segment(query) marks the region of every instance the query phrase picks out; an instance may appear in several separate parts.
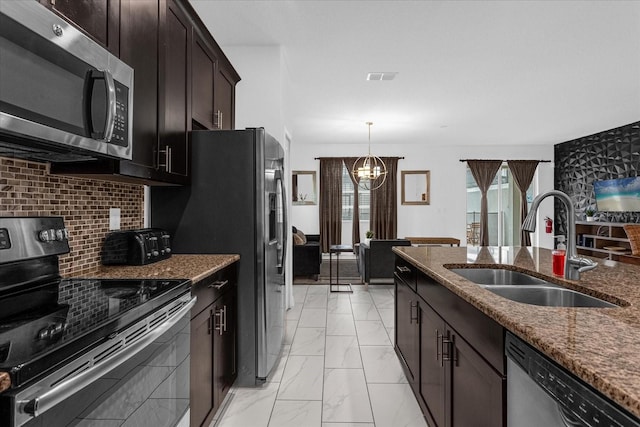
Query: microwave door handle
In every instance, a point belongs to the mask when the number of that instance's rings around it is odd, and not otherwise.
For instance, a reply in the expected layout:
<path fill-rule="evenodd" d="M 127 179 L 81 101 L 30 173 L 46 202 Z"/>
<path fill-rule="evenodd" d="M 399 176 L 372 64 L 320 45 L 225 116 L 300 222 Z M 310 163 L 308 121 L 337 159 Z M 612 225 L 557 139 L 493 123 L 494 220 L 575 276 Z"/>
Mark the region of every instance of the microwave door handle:
<path fill-rule="evenodd" d="M 102 142 L 110 142 L 115 125 L 116 107 L 116 98 L 115 85 L 113 77 L 108 71 L 92 70 L 87 73 L 85 84 L 85 109 L 84 113 L 85 119 L 85 127 L 88 136 Z M 104 132 L 95 132 L 92 119 L 92 109 L 93 101 L 92 97 L 94 82 L 96 80 L 105 80 L 106 110 L 104 128 Z"/>
<path fill-rule="evenodd" d="M 105 126 L 104 141 L 109 142 L 112 138 L 115 125 L 116 109 L 117 105 L 116 98 L 116 93 L 114 80 L 112 75 L 109 71 L 105 70 L 104 75 L 106 84 L 107 98 L 107 109 L 105 122 Z"/>

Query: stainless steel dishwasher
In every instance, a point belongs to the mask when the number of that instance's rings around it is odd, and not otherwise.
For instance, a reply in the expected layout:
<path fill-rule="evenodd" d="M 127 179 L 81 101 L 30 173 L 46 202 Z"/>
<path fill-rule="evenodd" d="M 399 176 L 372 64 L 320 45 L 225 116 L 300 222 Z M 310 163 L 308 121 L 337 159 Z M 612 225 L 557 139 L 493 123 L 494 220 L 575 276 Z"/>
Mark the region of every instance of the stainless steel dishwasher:
<path fill-rule="evenodd" d="M 507 418 L 509 427 L 538 427 L 542 426 L 575 427 L 603 427 L 640 427 L 640 420 L 616 405 L 593 388 L 589 386 L 511 333 L 507 333 L 505 348 L 507 359 Z"/>

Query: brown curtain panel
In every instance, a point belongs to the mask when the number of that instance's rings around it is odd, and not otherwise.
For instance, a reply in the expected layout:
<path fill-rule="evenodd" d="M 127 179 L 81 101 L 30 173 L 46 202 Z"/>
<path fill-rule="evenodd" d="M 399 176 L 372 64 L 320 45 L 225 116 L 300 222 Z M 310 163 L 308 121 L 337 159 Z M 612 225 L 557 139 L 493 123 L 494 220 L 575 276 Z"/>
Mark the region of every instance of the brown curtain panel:
<path fill-rule="evenodd" d="M 297 175 L 293 175 L 292 178 L 292 201 L 298 201 L 298 190 Z"/>
<path fill-rule="evenodd" d="M 479 246 L 488 246 L 489 242 L 488 227 L 488 213 L 487 192 L 495 176 L 502 164 L 502 160 L 468 160 L 467 163 L 478 186 L 481 192 L 480 234 Z"/>
<path fill-rule="evenodd" d="M 342 204 L 342 174 L 343 160 L 340 158 L 324 158 L 320 160 L 320 198 L 319 202 L 320 212 L 320 242 L 323 253 L 328 253 L 330 245 L 341 244 Z"/>
<path fill-rule="evenodd" d="M 354 168 L 355 162 L 359 159 L 355 157 L 343 158 L 345 166 L 349 172 L 349 176 L 351 180 L 354 187 L 353 213 L 352 228 L 352 246 L 360 242 L 359 208 L 359 204 L 358 181 L 360 180 L 353 176 L 352 172 Z"/>
<path fill-rule="evenodd" d="M 523 223 L 528 213 L 528 208 L 526 196 L 526 192 L 532 181 L 539 161 L 535 160 L 510 160 L 506 162 L 514 178 L 515 183 L 520 191 L 520 201 L 521 205 L 520 210 L 520 223 Z M 531 244 L 530 233 L 521 229 L 520 234 L 521 246 L 530 246 Z"/>
<path fill-rule="evenodd" d="M 371 213 L 370 222 L 370 228 L 373 232 L 376 239 L 395 239 L 397 236 L 397 189 L 398 185 L 397 174 L 398 157 L 381 158 L 387 167 L 387 175 L 386 180 L 380 188 L 371 191 L 370 198 L 370 209 Z"/>

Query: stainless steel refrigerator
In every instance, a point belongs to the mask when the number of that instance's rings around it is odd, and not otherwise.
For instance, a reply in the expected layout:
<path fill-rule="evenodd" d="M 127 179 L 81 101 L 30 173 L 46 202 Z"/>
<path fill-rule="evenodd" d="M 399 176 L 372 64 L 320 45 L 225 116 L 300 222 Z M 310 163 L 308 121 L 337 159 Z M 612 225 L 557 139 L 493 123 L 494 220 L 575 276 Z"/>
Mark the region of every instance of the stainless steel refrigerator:
<path fill-rule="evenodd" d="M 239 254 L 238 301 L 238 370 L 237 385 L 250 386 L 265 382 L 280 353 L 284 338 L 286 234 L 288 229 L 285 205 L 284 151 L 280 143 L 261 128 L 224 131 L 192 131 L 191 136 L 191 185 L 182 187 L 151 187 L 151 225 L 169 230 L 172 238 L 173 253 L 190 254 Z"/>

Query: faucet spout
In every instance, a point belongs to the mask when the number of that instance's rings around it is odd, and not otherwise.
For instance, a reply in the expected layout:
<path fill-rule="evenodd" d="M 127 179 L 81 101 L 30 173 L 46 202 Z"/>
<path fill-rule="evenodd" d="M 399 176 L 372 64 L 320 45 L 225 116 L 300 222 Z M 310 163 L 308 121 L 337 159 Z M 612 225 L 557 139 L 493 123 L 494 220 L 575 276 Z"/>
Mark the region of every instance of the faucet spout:
<path fill-rule="evenodd" d="M 550 196 L 556 197 L 562 201 L 565 207 L 567 214 L 567 253 L 565 259 L 564 278 L 572 280 L 579 280 L 580 274 L 582 272 L 590 270 L 596 267 L 598 263 L 586 258 L 578 257 L 576 248 L 575 231 L 575 209 L 570 198 L 566 193 L 556 190 L 552 190 L 537 196 L 532 203 L 531 209 L 521 226 L 522 230 L 532 232 L 536 230 L 536 214 L 540 204 L 544 199 Z"/>

